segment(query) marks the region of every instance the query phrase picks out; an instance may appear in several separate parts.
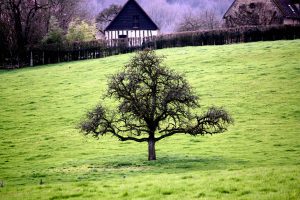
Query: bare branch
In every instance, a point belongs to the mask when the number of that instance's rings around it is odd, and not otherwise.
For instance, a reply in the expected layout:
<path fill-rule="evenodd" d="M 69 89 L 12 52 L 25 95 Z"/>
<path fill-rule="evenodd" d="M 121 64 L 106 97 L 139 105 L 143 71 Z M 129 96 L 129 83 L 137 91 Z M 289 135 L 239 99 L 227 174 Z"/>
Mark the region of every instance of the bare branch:
<path fill-rule="evenodd" d="M 211 107 L 207 112 L 207 113 L 201 116 L 195 116 L 194 119 L 194 124 L 190 124 L 185 127 L 179 126 L 181 127 L 176 127 L 170 128 L 168 127 L 165 129 L 158 132 L 164 134 L 160 136 L 161 137 L 156 138 L 156 142 L 170 136 L 181 133 L 188 134 L 195 136 L 197 135 L 214 134 L 221 133 L 227 130 L 227 128 L 228 124 L 232 124 L 233 120 L 227 112 L 222 108 Z"/>

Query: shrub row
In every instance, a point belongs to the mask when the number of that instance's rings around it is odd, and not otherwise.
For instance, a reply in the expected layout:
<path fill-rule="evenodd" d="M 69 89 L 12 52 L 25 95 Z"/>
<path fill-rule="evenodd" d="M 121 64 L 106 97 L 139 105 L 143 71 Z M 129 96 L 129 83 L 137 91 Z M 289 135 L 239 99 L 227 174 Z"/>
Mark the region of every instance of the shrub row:
<path fill-rule="evenodd" d="M 132 47 L 130 48 L 123 46 L 119 46 L 109 47 L 105 41 L 101 40 L 95 40 L 97 41 L 83 42 L 68 43 L 58 44 L 49 44 L 37 45 L 28 47 L 26 55 L 26 63 L 21 64 L 27 66 L 32 66 L 63 62 L 89 59 L 98 58 L 131 52 L 137 49 Z M 1 60 L 0 56 L 0 68 L 16 68 L 20 67 L 17 58 L 11 57 L 7 57 Z"/>
<path fill-rule="evenodd" d="M 208 31 L 185 32 L 163 35 L 155 37 L 146 38 L 141 47 L 127 47 L 123 45 L 119 46 L 108 46 L 106 41 L 100 40 L 88 42 L 65 43 L 58 45 L 54 44 L 50 45 L 39 45 L 28 47 L 27 53 L 26 66 L 40 65 L 54 63 L 87 59 L 98 58 L 125 53 L 132 52 L 139 49 L 146 48 L 158 49 L 176 47 L 192 46 L 215 45 L 222 45 L 226 44 L 247 42 L 280 40 L 284 39 L 289 40 L 300 38 L 300 25 L 295 26 L 281 25 L 279 26 L 251 26 L 228 29 L 223 29 Z M 20 66 L 17 62 L 17 58 L 5 56 L 1 55 L 0 58 L 0 67 L 13 68 Z"/>
<path fill-rule="evenodd" d="M 286 39 L 287 40 L 297 39 L 300 38 L 300 25 L 295 26 L 287 25 L 282 25 L 280 26 L 250 26 L 237 28 L 227 29 L 223 29 L 207 31 L 184 32 L 165 35 L 158 36 L 152 40 L 147 40 L 145 46 L 152 47 L 158 49 L 176 47 L 191 46 L 214 45 L 222 45 L 226 44 L 247 42 L 264 41 L 270 41 Z"/>

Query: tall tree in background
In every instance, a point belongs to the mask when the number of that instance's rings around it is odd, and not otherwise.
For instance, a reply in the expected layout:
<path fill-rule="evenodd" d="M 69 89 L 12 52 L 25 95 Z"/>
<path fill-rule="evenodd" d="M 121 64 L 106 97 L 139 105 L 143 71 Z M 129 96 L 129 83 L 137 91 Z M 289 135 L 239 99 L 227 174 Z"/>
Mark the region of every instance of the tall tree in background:
<path fill-rule="evenodd" d="M 1 43 L 5 49 L 0 51 L 2 59 L 6 58 L 10 58 L 11 62 L 14 65 L 19 66 L 25 64 L 26 60 L 26 48 L 31 45 L 40 43 L 41 41 L 50 30 L 51 21 L 51 17 L 56 17 L 58 20 L 59 26 L 62 27 L 66 34 L 68 25 L 75 16 L 85 16 L 84 13 L 89 11 L 79 8 L 81 4 L 84 0 L 75 1 L 71 0 L 1 0 L 0 7 L 0 36 L 2 34 Z"/>
<path fill-rule="evenodd" d="M 55 17 L 58 21 L 60 26 L 66 33 L 69 26 L 70 22 L 76 19 L 84 20 L 89 22 L 92 21 L 91 17 L 89 12 L 90 12 L 89 8 L 87 6 L 90 2 L 90 0 L 51 0 L 53 3 L 53 5 L 49 11 L 50 15 Z"/>
<path fill-rule="evenodd" d="M 6 34 L 8 34 L 6 38 L 14 38 L 14 44 L 10 46 L 14 46 L 15 50 L 14 54 L 15 54 L 17 61 L 19 65 L 23 62 L 26 56 L 25 52 L 26 50 L 26 45 L 30 44 L 37 41 L 41 39 L 44 33 L 40 34 L 44 29 L 42 24 L 38 24 L 39 29 L 34 27 L 39 23 L 44 21 L 42 21 L 44 15 L 44 11 L 50 8 L 53 2 L 49 0 L 34 0 L 30 1 L 24 0 L 1 0 L 3 1 L 1 5 L 3 14 L 0 15 L 0 22 L 5 24 L 10 27 L 11 31 Z"/>
<path fill-rule="evenodd" d="M 220 22 L 218 19 L 218 18 L 214 11 L 210 10 L 207 10 L 202 13 L 196 15 L 191 12 L 187 12 L 189 13 L 185 15 L 180 22 L 177 27 L 177 31 L 179 32 L 188 31 L 210 30 L 214 29 L 219 28 L 221 23 Z"/>
<path fill-rule="evenodd" d="M 45 44 L 53 44 L 53 43 L 57 44 L 61 44 L 63 43 L 65 38 L 64 39 L 64 32 L 60 26 L 60 25 L 56 17 L 52 16 L 51 17 L 49 23 L 49 30 L 46 36 L 43 38 L 42 43 Z"/>
<path fill-rule="evenodd" d="M 149 15 L 159 27 L 161 32 L 166 33 L 170 33 L 178 30 L 178 26 L 182 23 L 185 16 L 190 16 L 198 18 L 198 16 L 203 15 L 205 18 L 205 13 L 208 12 L 208 17 L 213 15 L 214 19 L 214 22 L 221 22 L 222 17 L 230 5 L 234 0 L 150 0 L 152 1 L 146 0 L 139 0 L 142 6 Z"/>
<path fill-rule="evenodd" d="M 97 28 L 102 34 L 104 34 L 104 30 L 106 27 L 114 18 L 120 11 L 122 8 L 123 7 L 118 5 L 112 4 L 107 8 L 103 10 L 96 16 L 96 20 Z"/>
<path fill-rule="evenodd" d="M 12 45 L 16 44 L 13 42 L 12 37 L 14 34 L 14 32 L 9 23 L 8 23 L 10 18 L 9 14 L 6 11 L 5 5 L 4 4 L 0 4 L 0 48 L 0 62 L 2 59 L 2 61 L 7 57 L 11 57 L 13 48 Z"/>
<path fill-rule="evenodd" d="M 87 119 L 80 124 L 80 129 L 86 134 L 91 134 L 96 137 L 111 134 L 122 141 L 148 142 L 148 160 L 156 160 L 155 144 L 159 141 L 172 135 L 187 134 L 194 136 L 200 135 L 221 133 L 227 130 L 227 126 L 234 121 L 224 109 L 214 107 L 210 108 L 207 112 L 201 115 L 196 114 L 191 111 L 200 108 L 198 98 L 193 92 L 185 78 L 179 74 L 169 69 L 162 64 L 163 59 L 150 50 L 146 50 L 137 53 L 125 67 L 124 71 L 111 77 L 108 86 L 108 96 L 113 97 L 120 102 L 115 111 L 109 111 L 101 105 L 99 105 L 87 114 Z"/>
<path fill-rule="evenodd" d="M 49 10 L 51 16 L 54 16 L 58 21 L 60 27 L 66 32 L 68 28 L 69 23 L 73 20 L 71 19 L 78 18 L 79 13 L 78 11 L 78 7 L 81 0 L 75 0 L 77 1 L 71 0 L 55 0 L 55 2 L 51 9 L 52 10 Z"/>

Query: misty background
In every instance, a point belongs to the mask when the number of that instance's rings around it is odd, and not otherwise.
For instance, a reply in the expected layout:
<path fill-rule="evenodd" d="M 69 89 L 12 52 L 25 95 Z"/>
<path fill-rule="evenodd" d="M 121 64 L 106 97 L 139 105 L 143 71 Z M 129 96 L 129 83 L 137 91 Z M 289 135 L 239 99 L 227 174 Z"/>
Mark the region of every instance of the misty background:
<path fill-rule="evenodd" d="M 232 3 L 234 0 L 149 0 L 136 0 L 160 28 L 161 32 L 166 33 L 173 32 L 178 24 L 182 19 L 188 15 L 198 15 L 207 12 L 214 13 L 217 20 L 221 21 L 224 14 Z M 89 3 L 83 2 L 81 8 L 89 14 L 91 19 L 95 17 L 99 12 L 108 7 L 112 4 L 124 5 L 128 0 L 88 0 Z"/>

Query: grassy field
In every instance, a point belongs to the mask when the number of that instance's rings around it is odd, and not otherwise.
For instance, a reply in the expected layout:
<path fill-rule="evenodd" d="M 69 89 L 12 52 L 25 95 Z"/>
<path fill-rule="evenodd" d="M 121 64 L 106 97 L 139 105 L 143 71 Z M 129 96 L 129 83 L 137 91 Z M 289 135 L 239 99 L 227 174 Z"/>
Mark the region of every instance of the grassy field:
<path fill-rule="evenodd" d="M 230 127 L 229 131 L 221 135 L 199 137 L 177 136 L 161 141 L 157 144 L 157 162 L 147 162 L 147 144 L 139 144 L 131 142 L 122 143 L 111 137 L 105 137 L 98 140 L 83 136 L 74 128 L 87 111 L 95 105 L 105 90 L 107 75 L 117 72 L 128 60 L 132 54 L 123 55 L 94 60 L 67 63 L 10 71 L 0 71 L 0 199 L 51 199 L 176 199 L 300 199 L 300 44 L 300 40 L 290 41 L 264 42 L 223 46 L 191 47 L 159 50 L 158 54 L 166 55 L 166 64 L 184 74 L 201 98 L 201 103 L 203 110 L 212 105 L 223 106 L 235 117 L 235 125 Z"/>

